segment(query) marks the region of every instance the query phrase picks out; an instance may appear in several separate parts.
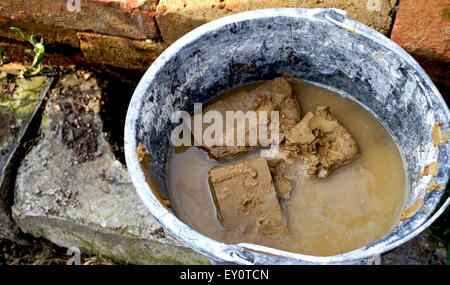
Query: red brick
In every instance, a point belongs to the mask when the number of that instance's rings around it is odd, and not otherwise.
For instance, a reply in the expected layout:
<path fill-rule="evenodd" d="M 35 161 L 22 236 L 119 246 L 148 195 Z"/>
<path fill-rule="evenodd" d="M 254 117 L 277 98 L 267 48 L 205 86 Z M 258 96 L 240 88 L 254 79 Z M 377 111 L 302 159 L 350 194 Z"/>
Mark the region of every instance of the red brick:
<path fill-rule="evenodd" d="M 155 38 L 159 37 L 158 30 L 154 17 L 156 6 L 156 0 L 81 0 L 80 11 L 70 11 L 67 7 L 68 0 L 2 0 L 0 3 L 0 17 L 8 18 L 20 21 L 29 22 L 39 22 L 51 26 L 55 26 L 84 31 L 91 31 L 100 33 L 137 39 L 142 39 Z"/>
<path fill-rule="evenodd" d="M 77 48 L 79 47 L 79 40 L 75 30 L 68 28 L 50 26 L 38 23 L 33 23 L 9 19 L 0 17 L 0 37 L 11 39 L 18 41 L 26 42 L 26 40 L 16 31 L 11 30 L 10 27 L 17 27 L 23 30 L 27 34 L 31 35 L 32 34 L 39 38 L 44 38 L 45 44 L 65 44 Z"/>
<path fill-rule="evenodd" d="M 418 61 L 431 77 L 444 96 L 448 96 L 450 88 L 450 80 L 449 76 L 450 64 L 450 0 L 400 0 L 398 9 L 391 35 L 391 39 L 401 46 L 413 56 Z"/>
<path fill-rule="evenodd" d="M 160 42 L 149 42 L 120 37 L 83 32 L 79 32 L 78 36 L 80 40 L 80 47 L 87 61 L 96 64 L 103 64 L 126 69 L 137 70 L 146 70 L 165 48 L 164 44 Z"/>
<path fill-rule="evenodd" d="M 83 54 L 80 50 L 75 48 L 71 48 L 67 45 L 53 45 L 51 46 L 46 46 L 46 50 L 43 61 L 44 65 L 62 66 L 66 66 L 80 63 L 81 64 L 87 63 Z M 19 62 L 27 65 L 32 63 L 33 57 L 25 51 L 33 48 L 28 42 L 11 40 L 3 38 L 0 38 L 0 43 L 4 48 L 4 52 L 9 62 Z"/>

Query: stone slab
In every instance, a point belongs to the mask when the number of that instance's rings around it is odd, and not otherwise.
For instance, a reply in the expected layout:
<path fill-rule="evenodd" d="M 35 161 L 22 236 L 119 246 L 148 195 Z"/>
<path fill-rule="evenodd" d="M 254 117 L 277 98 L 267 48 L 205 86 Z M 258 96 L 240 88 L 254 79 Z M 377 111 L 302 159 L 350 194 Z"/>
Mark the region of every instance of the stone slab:
<path fill-rule="evenodd" d="M 29 78 L 17 78 L 16 75 L 10 74 L 5 71 L 0 71 L 0 237 L 14 238 L 15 230 L 10 215 L 10 205 L 11 195 L 10 191 L 11 183 L 15 180 L 11 176 L 14 166 L 14 157 L 22 139 L 25 134 L 30 123 L 40 106 L 43 99 L 49 88 L 52 81 L 52 77 L 40 76 Z"/>
<path fill-rule="evenodd" d="M 134 189 L 126 169 L 114 156 L 102 132 L 102 122 L 99 115 L 101 103 L 101 89 L 98 82 L 87 73 L 77 73 L 65 75 L 51 91 L 44 113 L 40 131 L 42 138 L 25 157 L 21 164 L 17 174 L 14 204 L 12 210 L 13 217 L 21 230 L 37 237 L 43 237 L 62 247 L 77 247 L 87 253 L 93 250 L 97 253 L 133 264 L 200 264 L 209 263 L 208 259 L 185 246 L 163 230 L 142 204 Z M 73 109 L 73 113 L 66 112 Z"/>

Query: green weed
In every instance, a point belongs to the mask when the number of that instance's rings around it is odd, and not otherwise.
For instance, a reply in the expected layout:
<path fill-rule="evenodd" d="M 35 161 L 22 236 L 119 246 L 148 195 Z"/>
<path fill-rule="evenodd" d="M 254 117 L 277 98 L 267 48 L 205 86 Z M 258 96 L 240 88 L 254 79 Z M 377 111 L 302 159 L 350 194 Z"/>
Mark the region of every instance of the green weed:
<path fill-rule="evenodd" d="M 15 27 L 11 27 L 11 29 L 20 33 L 22 37 L 26 40 L 33 46 L 33 50 L 26 50 L 26 52 L 30 54 L 33 58 L 33 62 L 26 70 L 21 73 L 22 76 L 31 76 L 38 75 L 44 73 L 49 72 L 49 70 L 44 69 L 42 64 L 44 56 L 45 50 L 45 46 L 43 38 L 38 41 L 34 35 L 28 35 L 23 32 L 20 28 Z"/>

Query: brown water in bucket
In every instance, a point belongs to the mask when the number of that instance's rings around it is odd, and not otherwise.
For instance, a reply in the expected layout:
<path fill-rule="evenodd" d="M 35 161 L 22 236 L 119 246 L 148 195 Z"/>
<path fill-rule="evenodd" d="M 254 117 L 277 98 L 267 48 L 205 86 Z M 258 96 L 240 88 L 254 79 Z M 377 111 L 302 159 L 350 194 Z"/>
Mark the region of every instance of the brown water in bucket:
<path fill-rule="evenodd" d="M 218 220 L 208 181 L 208 172 L 213 166 L 222 165 L 258 156 L 259 152 L 255 151 L 223 162 L 213 161 L 205 152 L 193 147 L 183 152 L 171 152 L 169 163 L 169 193 L 174 211 L 179 218 L 194 229 L 207 236 L 227 243 L 250 242 L 299 253 L 321 256 L 332 255 L 350 251 L 371 243 L 385 235 L 397 225 L 406 195 L 406 179 L 403 163 L 397 147 L 386 129 L 366 110 L 354 102 L 326 89 L 300 82 L 293 85 L 303 114 L 315 110 L 316 106 L 328 105 L 332 113 L 356 140 L 361 154 L 358 158 L 334 171 L 326 178 L 310 177 L 305 173 L 301 159 L 291 171 L 290 175 L 294 177 L 293 188 L 290 198 L 281 202 L 287 221 L 288 233 L 275 238 L 260 238 L 256 240 L 249 240 L 237 231 L 225 231 Z M 223 96 L 231 96 L 243 88 L 247 90 L 254 88 L 259 84 L 252 84 L 226 92 Z"/>

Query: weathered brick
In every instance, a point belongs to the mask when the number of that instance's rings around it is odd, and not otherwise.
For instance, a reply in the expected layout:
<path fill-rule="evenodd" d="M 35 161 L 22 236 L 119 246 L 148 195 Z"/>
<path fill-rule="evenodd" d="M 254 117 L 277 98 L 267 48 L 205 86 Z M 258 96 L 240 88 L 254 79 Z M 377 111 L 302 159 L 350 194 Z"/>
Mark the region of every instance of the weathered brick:
<path fill-rule="evenodd" d="M 450 87 L 450 77 L 448 76 L 450 68 L 450 0 L 400 0 L 398 9 L 391 35 L 391 39 L 401 46 L 415 58 L 428 73 L 444 96 L 448 96 Z"/>
<path fill-rule="evenodd" d="M 128 69 L 146 70 L 165 48 L 164 44 L 160 42 L 152 42 L 136 40 L 132 40 L 127 38 L 82 32 L 78 32 L 78 36 L 80 40 L 80 47 L 85 56 L 86 60 L 91 63 L 102 64 Z"/>
<path fill-rule="evenodd" d="M 83 55 L 79 48 L 73 48 L 68 45 L 51 44 L 53 45 L 47 45 L 45 49 L 45 53 L 43 61 L 44 65 L 62 66 L 66 66 L 76 64 L 81 64 L 86 63 Z M 4 52 L 9 62 L 20 62 L 26 65 L 32 63 L 33 59 L 31 55 L 25 52 L 33 47 L 28 42 L 12 40 L 3 38 L 0 38 L 0 43 L 4 48 Z"/>
<path fill-rule="evenodd" d="M 165 42 L 171 43 L 189 31 L 205 23 L 218 18 L 240 12 L 258 9 L 282 7 L 313 8 L 339 8 L 347 11 L 349 17 L 361 22 L 385 34 L 389 32 L 391 25 L 394 8 L 396 0 L 255 0 L 251 1 L 247 0 L 171 0 L 160 0 L 156 12 L 156 18 L 161 35 Z"/>
<path fill-rule="evenodd" d="M 76 48 L 80 47 L 79 46 L 79 40 L 75 30 L 68 28 L 57 27 L 45 25 L 40 23 L 33 23 L 21 21 L 5 18 L 0 17 L 0 37 L 11 39 L 18 41 L 27 41 L 16 31 L 11 30 L 10 27 L 18 27 L 22 29 L 26 34 L 32 34 L 39 38 L 43 37 L 46 44 L 66 44 Z"/>
<path fill-rule="evenodd" d="M 156 0 L 84 0 L 80 2 L 80 11 L 68 9 L 68 3 L 77 3 L 74 0 L 3 0 L 0 3 L 0 17 L 8 18 L 26 22 L 37 22 L 44 23 L 45 25 L 69 28 L 76 30 L 87 31 L 91 31 L 100 33 L 139 39 L 157 38 L 159 36 L 154 17 L 156 5 Z"/>

